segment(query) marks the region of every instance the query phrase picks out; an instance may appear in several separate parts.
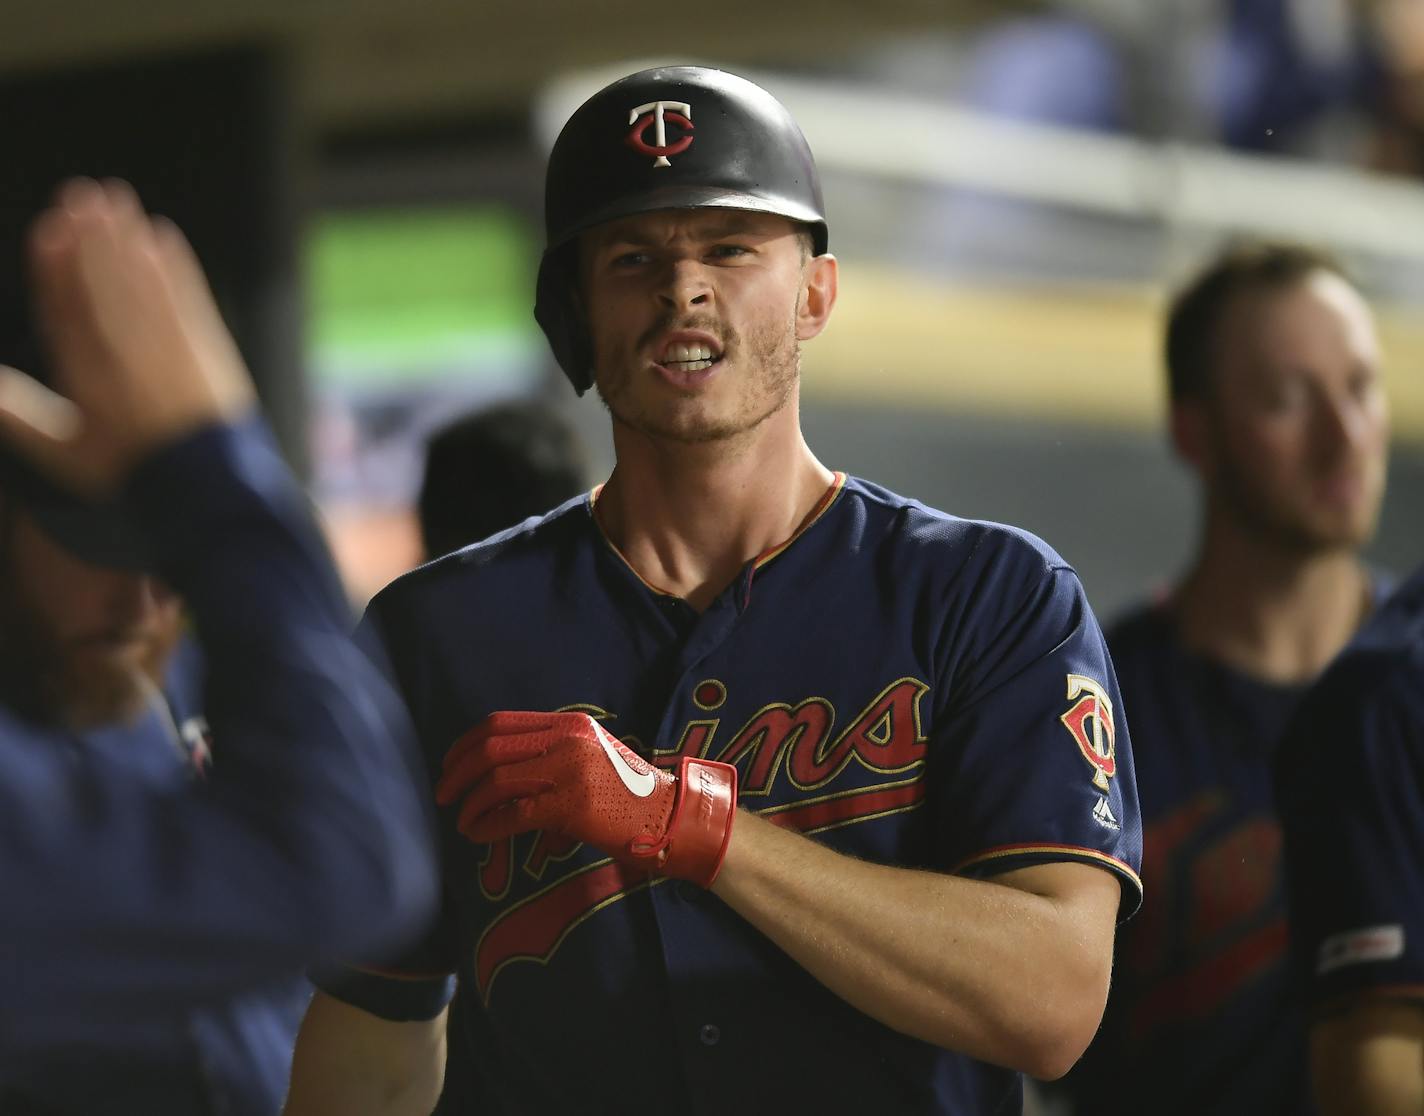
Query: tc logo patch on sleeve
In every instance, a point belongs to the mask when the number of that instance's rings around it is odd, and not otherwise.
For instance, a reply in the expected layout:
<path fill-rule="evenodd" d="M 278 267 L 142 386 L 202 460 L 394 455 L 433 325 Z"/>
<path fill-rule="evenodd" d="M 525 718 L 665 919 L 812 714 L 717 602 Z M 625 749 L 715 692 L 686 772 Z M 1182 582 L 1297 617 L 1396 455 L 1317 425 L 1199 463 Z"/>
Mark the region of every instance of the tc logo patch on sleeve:
<path fill-rule="evenodd" d="M 1092 784 L 1103 792 L 1109 791 L 1109 781 L 1116 773 L 1113 712 L 1111 700 L 1100 683 L 1084 675 L 1068 674 L 1067 679 L 1067 700 L 1074 704 L 1059 718 L 1077 744 L 1084 758 L 1093 769 Z"/>

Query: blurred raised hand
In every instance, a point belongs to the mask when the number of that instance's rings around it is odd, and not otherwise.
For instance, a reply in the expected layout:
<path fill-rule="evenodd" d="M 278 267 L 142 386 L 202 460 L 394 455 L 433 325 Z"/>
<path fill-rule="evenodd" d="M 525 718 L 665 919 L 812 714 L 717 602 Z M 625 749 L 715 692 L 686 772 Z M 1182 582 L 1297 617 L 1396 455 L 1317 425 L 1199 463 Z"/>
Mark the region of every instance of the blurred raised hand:
<path fill-rule="evenodd" d="M 66 183 L 33 225 L 29 240 L 30 271 L 39 328 L 50 358 L 52 389 L 17 370 L 0 366 L 0 438 L 56 482 L 94 499 L 112 494 L 142 457 L 200 427 L 238 418 L 254 405 L 251 379 L 234 342 L 222 320 L 198 261 L 182 233 L 167 220 L 150 218 L 127 182 L 77 179 Z"/>

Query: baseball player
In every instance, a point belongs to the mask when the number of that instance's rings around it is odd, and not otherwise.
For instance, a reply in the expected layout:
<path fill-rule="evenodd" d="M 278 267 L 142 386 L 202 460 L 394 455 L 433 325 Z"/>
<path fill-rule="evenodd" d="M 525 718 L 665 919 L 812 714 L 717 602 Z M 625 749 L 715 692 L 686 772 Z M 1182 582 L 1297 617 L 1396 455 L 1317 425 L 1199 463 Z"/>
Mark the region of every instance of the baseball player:
<path fill-rule="evenodd" d="M 1310 1012 L 1309 1049 L 1314 1098 L 1322 1116 L 1387 1116 L 1424 1111 L 1424 571 L 1422 567 L 1388 600 L 1308 694 L 1281 749 L 1278 771 L 1279 808 L 1285 839 L 1285 870 L 1297 977 Z"/>
<path fill-rule="evenodd" d="M 536 314 L 576 389 L 596 386 L 611 415 L 617 464 L 593 494 L 405 576 L 376 597 L 364 622 L 414 715 L 437 802 L 447 906 L 420 949 L 378 967 L 324 971 L 298 1041 L 288 1113 L 427 1113 L 439 1095 L 444 1056 L 461 1062 L 463 1092 L 441 1106 L 449 1112 L 815 1111 L 1008 1112 L 1020 1107 L 1020 1071 L 1057 1076 L 1076 1060 L 1100 1020 L 1116 919 L 1138 904 L 1136 804 L 1128 736 L 1104 642 L 1073 571 L 1042 542 L 1010 528 L 956 519 L 820 465 L 802 439 L 798 420 L 799 350 L 829 322 L 838 284 L 813 158 L 794 120 L 764 89 L 719 70 L 676 66 L 640 72 L 602 89 L 570 118 L 551 153 Z M 458 979 L 458 1018 L 445 1009 Z"/>
<path fill-rule="evenodd" d="M 1288 966 L 1286 907 L 1280 867 L 1280 832 L 1272 796 L 1272 763 L 1282 733 L 1306 686 L 1356 631 L 1381 589 L 1357 553 L 1373 532 L 1383 491 L 1388 427 L 1378 344 L 1370 311 L 1333 259 L 1294 245 L 1241 245 L 1222 254 L 1179 295 L 1170 312 L 1166 346 L 1175 448 L 1199 477 L 1204 504 L 1200 551 L 1180 585 L 1162 598 L 1132 611 L 1109 629 L 1108 641 L 1132 722 L 1144 831 L 1145 906 L 1121 934 L 1104 1029 L 1070 1080 L 1083 1111 L 1186 1113 L 1298 1113 L 1305 1085 L 1303 1035 Z"/>
<path fill-rule="evenodd" d="M 31 469 L 10 462 L 0 492 L 6 584 L 0 641 L 7 669 L 0 711 L 0 979 L 0 1109 L 7 1113 L 272 1114 L 281 1104 L 280 1042 L 294 1037 L 302 969 L 328 951 L 379 949 L 428 914 L 435 887 L 425 810 L 406 777 L 410 726 L 389 687 L 349 639 L 345 599 L 297 488 L 252 410 L 249 381 L 186 244 L 173 228 L 152 225 L 124 185 L 71 183 L 34 228 L 32 264 L 60 397 L 9 368 L 0 377 L 0 437 Z M 188 647 L 164 664 L 177 608 L 160 582 L 183 596 L 208 662 L 205 688 Z M 151 563 L 147 574 L 104 568 L 122 553 Z"/>

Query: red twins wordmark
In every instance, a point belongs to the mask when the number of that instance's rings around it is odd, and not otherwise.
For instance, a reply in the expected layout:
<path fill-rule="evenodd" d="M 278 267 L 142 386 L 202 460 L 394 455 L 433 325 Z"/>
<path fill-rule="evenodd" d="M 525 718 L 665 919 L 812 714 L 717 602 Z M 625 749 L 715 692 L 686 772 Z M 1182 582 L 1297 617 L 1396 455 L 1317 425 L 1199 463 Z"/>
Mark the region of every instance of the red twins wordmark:
<path fill-rule="evenodd" d="M 769 794 L 784 766 L 786 779 L 800 791 L 823 789 L 852 764 L 875 774 L 900 774 L 900 778 L 809 796 L 759 811 L 776 825 L 806 833 L 817 833 L 916 809 L 925 798 L 924 767 L 927 745 L 918 708 L 929 684 L 903 677 L 887 685 L 838 736 L 833 734 L 835 711 L 828 700 L 812 697 L 795 706 L 779 703 L 762 708 L 744 724 L 717 758 L 727 763 L 743 763 L 741 799 Z M 528 897 L 498 912 L 475 945 L 475 976 L 481 995 L 488 1004 L 495 978 L 509 964 L 523 959 L 547 964 L 565 938 L 584 918 L 656 881 L 607 859 L 581 866 Z M 514 852 L 510 840 L 492 845 L 480 867 L 480 887 L 491 901 L 503 899 L 513 874 Z M 715 717 L 691 722 L 683 732 L 677 749 L 653 754 L 658 766 L 675 767 L 683 754 L 705 759 L 720 723 Z M 580 846 L 540 831 L 525 857 L 523 873 L 538 879 L 549 865 L 566 858 Z M 725 699 L 725 686 L 710 679 L 694 689 L 695 703 L 704 709 L 720 707 Z M 611 714 L 597 708 L 599 720 L 615 720 Z"/>
<path fill-rule="evenodd" d="M 722 762 L 742 765 L 739 799 L 769 795 L 783 766 L 790 782 L 800 790 L 816 790 L 832 781 L 852 760 L 870 771 L 892 773 L 907 770 L 924 761 L 927 743 L 922 728 L 918 704 L 930 687 L 918 679 L 902 678 L 887 685 L 837 737 L 832 735 L 836 717 L 833 705 L 825 698 L 810 697 L 795 706 L 779 702 L 762 707 L 743 725 L 715 758 Z M 654 762 L 665 767 L 675 767 L 683 755 L 708 759 L 721 720 L 711 718 L 690 722 L 675 750 L 655 754 Z"/>

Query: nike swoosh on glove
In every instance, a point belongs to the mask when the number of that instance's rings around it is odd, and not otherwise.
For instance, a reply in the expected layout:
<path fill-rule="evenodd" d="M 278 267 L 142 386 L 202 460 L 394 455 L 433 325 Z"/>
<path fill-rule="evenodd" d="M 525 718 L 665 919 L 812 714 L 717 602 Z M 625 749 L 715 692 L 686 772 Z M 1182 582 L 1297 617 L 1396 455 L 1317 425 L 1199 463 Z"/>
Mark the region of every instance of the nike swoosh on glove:
<path fill-rule="evenodd" d="M 736 768 L 728 764 L 684 756 L 675 774 L 654 767 L 616 739 L 586 713 L 496 712 L 463 735 L 445 756 L 435 795 L 441 807 L 461 803 L 456 829 L 473 842 L 487 842 L 543 828 L 592 845 L 627 865 L 712 886 L 725 855 L 736 810 Z"/>

